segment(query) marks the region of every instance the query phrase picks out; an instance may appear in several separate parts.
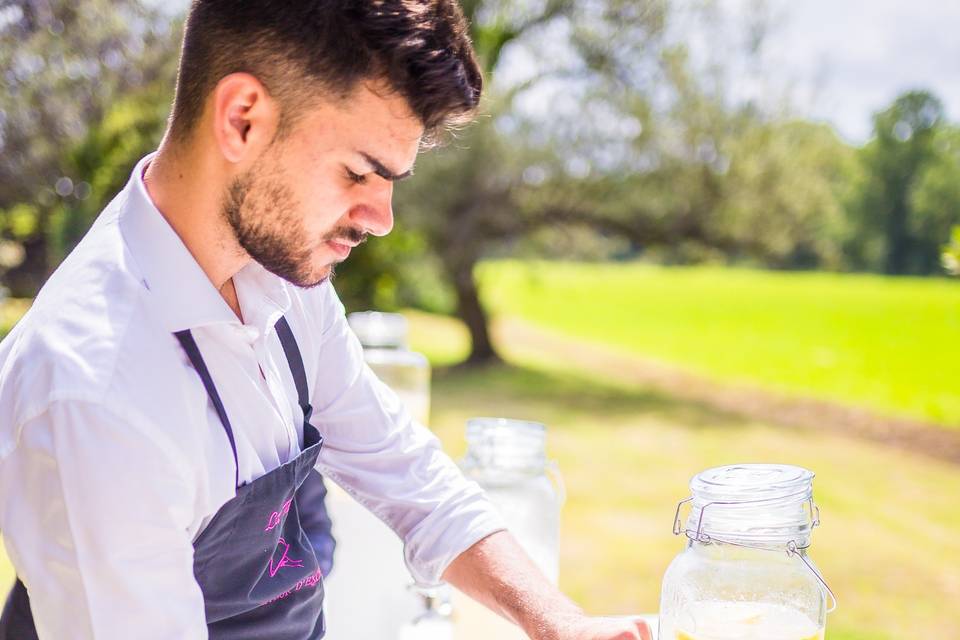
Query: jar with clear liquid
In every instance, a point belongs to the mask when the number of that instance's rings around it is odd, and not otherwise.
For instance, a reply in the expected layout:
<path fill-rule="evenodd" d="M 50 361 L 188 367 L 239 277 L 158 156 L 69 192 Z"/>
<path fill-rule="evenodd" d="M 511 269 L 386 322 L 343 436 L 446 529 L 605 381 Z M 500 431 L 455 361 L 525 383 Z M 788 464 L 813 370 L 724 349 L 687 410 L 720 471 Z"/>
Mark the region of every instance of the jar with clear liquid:
<path fill-rule="evenodd" d="M 546 427 L 539 423 L 499 418 L 475 418 L 468 421 L 466 432 L 468 450 L 460 464 L 466 476 L 479 484 L 503 517 L 509 530 L 521 546 L 550 581 L 556 584 L 559 576 L 559 533 L 561 508 L 565 498 L 565 490 L 556 464 L 546 459 Z M 518 628 L 457 592 L 454 599 L 458 629 L 469 629 L 472 637 L 496 638 L 500 640 L 525 639 L 526 635 Z"/>
<path fill-rule="evenodd" d="M 812 498 L 813 472 L 789 465 L 745 464 L 707 469 L 693 478 L 690 485 L 692 496 L 678 504 L 673 533 L 687 536 L 686 548 L 671 562 L 663 579 L 658 637 L 662 640 L 823 640 L 827 613 L 837 605 L 832 593 L 807 553 L 813 528 L 819 524 L 819 512 Z M 681 508 L 688 502 L 691 510 L 684 526 L 681 522 Z"/>
<path fill-rule="evenodd" d="M 430 366 L 426 356 L 409 350 L 406 345 L 408 327 L 406 319 L 401 314 L 368 311 L 348 314 L 348 322 L 364 348 L 364 359 L 378 377 L 382 381 L 396 393 L 415 420 L 424 425 L 428 423 L 430 404 Z"/>

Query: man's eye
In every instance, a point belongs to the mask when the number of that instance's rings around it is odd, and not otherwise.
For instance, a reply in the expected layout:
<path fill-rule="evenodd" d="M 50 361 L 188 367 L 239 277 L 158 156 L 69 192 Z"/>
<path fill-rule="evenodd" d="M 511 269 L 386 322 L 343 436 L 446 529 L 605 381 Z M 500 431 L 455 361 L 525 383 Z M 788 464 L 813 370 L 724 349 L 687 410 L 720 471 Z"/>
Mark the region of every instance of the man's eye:
<path fill-rule="evenodd" d="M 364 184 L 367 179 L 365 175 L 358 174 L 348 169 L 347 170 L 347 175 L 349 179 L 353 182 L 357 184 Z"/>

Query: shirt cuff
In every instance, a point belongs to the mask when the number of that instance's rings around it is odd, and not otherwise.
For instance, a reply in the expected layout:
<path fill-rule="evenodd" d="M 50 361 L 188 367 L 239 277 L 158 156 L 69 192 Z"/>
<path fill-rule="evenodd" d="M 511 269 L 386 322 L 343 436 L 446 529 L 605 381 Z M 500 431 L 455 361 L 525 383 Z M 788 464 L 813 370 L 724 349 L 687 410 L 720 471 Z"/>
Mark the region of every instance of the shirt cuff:
<path fill-rule="evenodd" d="M 471 483 L 475 487 L 468 498 L 459 497 L 455 504 L 443 505 L 411 531 L 405 540 L 404 553 L 407 567 L 418 587 L 434 587 L 442 582 L 441 576 L 447 568 L 458 556 L 485 537 L 507 528 L 503 518 L 476 483 Z"/>

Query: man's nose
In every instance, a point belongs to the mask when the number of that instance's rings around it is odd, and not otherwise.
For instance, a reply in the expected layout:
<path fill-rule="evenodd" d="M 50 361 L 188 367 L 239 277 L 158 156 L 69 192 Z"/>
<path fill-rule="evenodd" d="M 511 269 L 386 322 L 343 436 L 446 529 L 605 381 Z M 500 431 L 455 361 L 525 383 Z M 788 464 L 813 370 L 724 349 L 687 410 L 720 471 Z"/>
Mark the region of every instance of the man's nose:
<path fill-rule="evenodd" d="M 379 178 L 374 178 L 364 191 L 361 201 L 357 203 L 352 215 L 354 222 L 370 235 L 377 236 L 385 236 L 392 230 L 393 224 L 392 199 L 393 183 L 387 180 Z"/>

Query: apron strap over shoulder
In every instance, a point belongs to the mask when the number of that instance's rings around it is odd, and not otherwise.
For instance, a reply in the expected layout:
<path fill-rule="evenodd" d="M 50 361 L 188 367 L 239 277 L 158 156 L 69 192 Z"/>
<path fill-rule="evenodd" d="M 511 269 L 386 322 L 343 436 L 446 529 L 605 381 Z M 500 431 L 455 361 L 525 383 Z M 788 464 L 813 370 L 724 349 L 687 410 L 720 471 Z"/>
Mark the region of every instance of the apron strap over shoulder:
<path fill-rule="evenodd" d="M 302 356 L 291 329 L 285 317 L 281 315 L 276 324 L 276 329 L 293 376 L 298 395 L 298 402 L 304 414 L 304 422 L 309 422 L 313 409 L 309 402 L 308 386 Z"/>
<path fill-rule="evenodd" d="M 239 468 L 237 452 L 233 431 L 220 396 L 216 389 L 209 372 L 190 330 L 186 329 L 174 333 L 200 377 L 209 396 L 212 401 L 229 440 L 235 462 L 235 487 L 239 487 Z"/>

